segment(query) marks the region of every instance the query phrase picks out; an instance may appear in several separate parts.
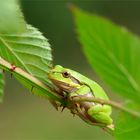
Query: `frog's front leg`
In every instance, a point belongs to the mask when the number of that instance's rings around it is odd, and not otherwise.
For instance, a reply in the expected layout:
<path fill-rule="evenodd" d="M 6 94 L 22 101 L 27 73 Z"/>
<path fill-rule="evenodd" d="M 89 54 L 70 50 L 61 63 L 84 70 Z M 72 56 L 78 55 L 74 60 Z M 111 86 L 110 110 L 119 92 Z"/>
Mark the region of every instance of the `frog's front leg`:
<path fill-rule="evenodd" d="M 107 125 L 113 124 L 111 123 L 113 122 L 110 116 L 111 112 L 111 110 L 110 106 L 106 105 L 96 104 L 94 105 L 88 109 L 88 113 L 93 119 L 97 121 L 97 123 L 101 123 Z"/>
<path fill-rule="evenodd" d="M 70 93 L 69 96 L 71 98 L 77 96 L 87 95 L 87 94 L 91 92 L 90 88 L 88 86 L 84 85 L 81 85 L 83 86 L 79 86 L 81 87 L 75 91 Z"/>
<path fill-rule="evenodd" d="M 89 87 L 88 87 L 84 85 L 82 86 L 78 89 L 76 91 L 72 92 L 69 94 L 68 95 L 68 99 L 72 100 L 72 98 L 85 95 L 89 93 L 90 91 Z M 80 103 L 75 103 L 75 107 L 80 109 L 81 108 Z"/>

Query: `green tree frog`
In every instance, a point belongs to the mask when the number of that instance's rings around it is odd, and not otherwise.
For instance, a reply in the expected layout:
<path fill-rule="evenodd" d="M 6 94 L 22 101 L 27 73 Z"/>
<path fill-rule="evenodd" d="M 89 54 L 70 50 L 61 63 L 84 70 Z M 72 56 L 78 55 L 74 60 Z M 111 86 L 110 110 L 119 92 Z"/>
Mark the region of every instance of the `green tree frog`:
<path fill-rule="evenodd" d="M 79 96 L 92 97 L 98 98 L 106 100 L 110 100 L 109 99 L 105 92 L 100 85 L 86 77 L 79 73 L 70 69 L 65 68 L 59 65 L 57 65 L 49 72 L 48 77 L 51 81 L 57 90 L 61 95 L 62 96 L 66 96 L 67 98 L 71 98 L 75 96 Z M 76 114 L 80 116 L 82 119 L 88 123 L 93 124 L 100 126 L 111 126 L 113 121 L 112 122 L 112 118 L 110 117 L 112 110 L 111 106 L 107 105 L 103 105 L 98 103 L 90 102 L 82 102 L 75 104 L 77 105 L 77 109 Z M 74 109 L 73 112 L 75 112 Z"/>

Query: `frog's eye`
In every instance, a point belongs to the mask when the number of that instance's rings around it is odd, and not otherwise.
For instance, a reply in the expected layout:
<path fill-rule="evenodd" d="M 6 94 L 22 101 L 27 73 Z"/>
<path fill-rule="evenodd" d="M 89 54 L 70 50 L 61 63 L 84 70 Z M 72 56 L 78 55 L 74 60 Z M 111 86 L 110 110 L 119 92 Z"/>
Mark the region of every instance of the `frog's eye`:
<path fill-rule="evenodd" d="M 64 78 L 69 78 L 70 77 L 70 73 L 66 72 L 63 72 L 62 74 Z"/>

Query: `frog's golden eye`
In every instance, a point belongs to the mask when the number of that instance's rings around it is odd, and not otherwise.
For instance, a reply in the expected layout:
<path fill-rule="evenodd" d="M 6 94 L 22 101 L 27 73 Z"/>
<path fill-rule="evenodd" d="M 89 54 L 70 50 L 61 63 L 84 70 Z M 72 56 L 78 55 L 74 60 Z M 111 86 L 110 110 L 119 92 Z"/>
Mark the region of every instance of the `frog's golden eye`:
<path fill-rule="evenodd" d="M 69 78 L 70 77 L 70 73 L 69 73 L 65 71 L 65 72 L 62 73 L 63 77 L 65 78 Z"/>

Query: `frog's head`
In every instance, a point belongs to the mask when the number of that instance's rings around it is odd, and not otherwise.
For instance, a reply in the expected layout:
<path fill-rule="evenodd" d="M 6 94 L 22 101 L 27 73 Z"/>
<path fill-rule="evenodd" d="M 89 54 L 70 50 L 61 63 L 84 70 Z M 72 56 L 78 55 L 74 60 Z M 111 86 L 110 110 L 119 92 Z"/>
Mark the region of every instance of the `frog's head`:
<path fill-rule="evenodd" d="M 59 65 L 57 65 L 51 70 L 50 71 L 48 75 L 48 77 L 54 85 L 63 91 L 68 92 L 72 92 L 78 89 L 79 86 L 80 88 L 80 82 L 72 75 L 72 71 L 69 69 L 63 67 Z"/>

